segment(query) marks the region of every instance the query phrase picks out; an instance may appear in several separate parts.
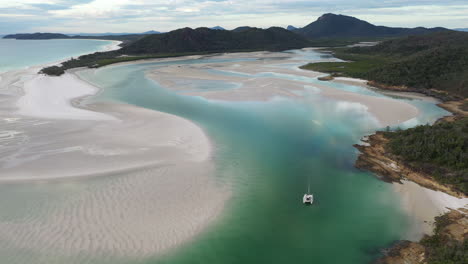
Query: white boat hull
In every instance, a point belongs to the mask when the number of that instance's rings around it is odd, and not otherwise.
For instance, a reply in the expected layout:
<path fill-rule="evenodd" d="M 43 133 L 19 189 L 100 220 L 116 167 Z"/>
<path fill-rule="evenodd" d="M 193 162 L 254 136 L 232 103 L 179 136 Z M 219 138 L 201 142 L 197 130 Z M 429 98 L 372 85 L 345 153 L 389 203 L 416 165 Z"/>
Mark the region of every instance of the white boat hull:
<path fill-rule="evenodd" d="M 313 200 L 313 195 L 311 194 L 304 194 L 303 199 L 303 203 L 306 204 L 312 204 L 314 199 Z"/>

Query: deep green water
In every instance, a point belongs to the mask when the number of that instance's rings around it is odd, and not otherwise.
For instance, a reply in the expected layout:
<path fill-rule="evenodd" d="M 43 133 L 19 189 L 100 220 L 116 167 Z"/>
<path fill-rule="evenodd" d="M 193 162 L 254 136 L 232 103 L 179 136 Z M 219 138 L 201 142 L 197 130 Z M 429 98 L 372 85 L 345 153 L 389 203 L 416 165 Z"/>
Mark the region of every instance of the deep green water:
<path fill-rule="evenodd" d="M 358 152 L 351 145 L 357 143 L 361 137 L 379 128 L 371 115 L 354 105 L 342 103 L 322 97 L 312 89 L 306 91 L 302 100 L 278 98 L 268 102 L 218 102 L 174 93 L 145 78 L 145 71 L 153 67 L 164 67 L 165 63 L 144 63 L 146 64 L 106 67 L 95 72 L 87 71 L 81 73 L 82 78 L 105 89 L 94 101 L 119 101 L 177 115 L 193 121 L 202 127 L 215 144 L 216 179 L 222 184 L 230 186 L 233 194 L 220 218 L 205 231 L 187 243 L 165 255 L 149 259 L 147 263 L 355 263 L 368 263 L 378 257 L 382 248 L 401 238 L 408 228 L 408 220 L 399 207 L 399 201 L 389 185 L 378 180 L 369 173 L 358 171 L 353 166 Z M 402 99 L 416 105 L 422 112 L 420 116 L 400 126 L 410 126 L 433 121 L 446 112 L 429 103 L 417 100 Z M 208 82 L 196 84 L 186 90 L 218 89 L 235 89 L 236 85 Z M 382 95 L 364 88 L 332 83 L 327 84 L 336 88 L 376 96 Z M 309 181 L 316 200 L 313 206 L 303 206 L 302 198 Z M 310 82 L 312 87 L 316 79 L 267 73 L 249 77 L 260 78 L 273 75 L 286 79 L 299 79 Z M 319 54 L 311 51 L 305 55 L 309 61 L 319 58 Z M 181 63 L 205 63 L 214 59 L 176 62 Z"/>

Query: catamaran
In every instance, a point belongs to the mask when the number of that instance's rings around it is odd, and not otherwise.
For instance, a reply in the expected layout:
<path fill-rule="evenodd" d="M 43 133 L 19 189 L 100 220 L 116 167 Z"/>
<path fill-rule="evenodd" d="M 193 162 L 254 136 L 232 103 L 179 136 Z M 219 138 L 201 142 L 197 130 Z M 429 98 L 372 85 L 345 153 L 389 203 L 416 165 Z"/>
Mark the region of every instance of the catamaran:
<path fill-rule="evenodd" d="M 306 194 L 304 194 L 303 199 L 303 203 L 306 204 L 313 204 L 314 199 L 312 194 L 310 194 L 310 179 L 308 185 L 308 190 Z"/>
<path fill-rule="evenodd" d="M 313 195 L 311 194 L 304 194 L 303 199 L 303 203 L 306 204 L 312 204 L 313 202 Z"/>

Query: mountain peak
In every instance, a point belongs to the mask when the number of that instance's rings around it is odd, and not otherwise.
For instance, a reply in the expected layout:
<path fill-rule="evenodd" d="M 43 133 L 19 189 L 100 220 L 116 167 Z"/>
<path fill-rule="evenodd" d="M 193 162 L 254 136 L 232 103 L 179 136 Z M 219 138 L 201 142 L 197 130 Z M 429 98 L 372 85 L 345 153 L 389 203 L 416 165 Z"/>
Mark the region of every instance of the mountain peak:
<path fill-rule="evenodd" d="M 219 26 L 213 26 L 215 27 L 211 27 L 210 29 L 215 30 L 225 30 L 223 27 Z"/>
<path fill-rule="evenodd" d="M 322 20 L 331 18 L 336 17 L 342 16 L 343 15 L 338 15 L 331 13 L 327 13 L 325 14 L 324 14 L 317 19 L 318 20 Z"/>
<path fill-rule="evenodd" d="M 335 38 L 358 37 L 372 37 L 395 36 L 421 34 L 437 31 L 441 31 L 446 29 L 440 28 L 429 29 L 423 28 L 417 28 L 413 29 L 407 28 L 394 28 L 374 25 L 370 23 L 351 16 L 342 15 L 340 14 L 326 13 L 321 16 L 315 21 L 304 27 L 295 31 L 309 38 Z"/>

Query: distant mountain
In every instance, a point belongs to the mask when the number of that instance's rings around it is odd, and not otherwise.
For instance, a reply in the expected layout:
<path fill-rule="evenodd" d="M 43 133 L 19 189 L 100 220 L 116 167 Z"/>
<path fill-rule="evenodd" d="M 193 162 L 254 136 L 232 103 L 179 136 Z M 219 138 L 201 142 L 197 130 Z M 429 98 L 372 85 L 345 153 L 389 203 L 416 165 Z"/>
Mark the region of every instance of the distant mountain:
<path fill-rule="evenodd" d="M 131 42 L 142 38 L 147 35 L 156 34 L 156 33 L 126 34 L 128 35 L 113 35 L 113 32 L 109 35 L 75 35 L 71 36 L 63 34 L 57 33 L 26 33 L 24 34 L 15 34 L 7 35 L 2 38 L 7 39 L 30 40 L 38 40 L 61 39 L 94 39 L 111 40 L 115 40 L 122 41 L 124 45 Z"/>
<path fill-rule="evenodd" d="M 103 33 L 83 33 L 67 34 L 67 35 L 76 37 L 77 36 L 114 36 L 133 35 L 139 35 L 156 34 L 160 34 L 161 32 L 153 30 L 148 31 L 139 33 L 127 33 L 129 32 L 113 33 L 109 32 Z"/>
<path fill-rule="evenodd" d="M 152 30 L 141 33 L 88 33 L 72 34 L 50 33 L 32 33 L 12 34 L 4 36 L 3 38 L 14 39 L 26 40 L 27 39 L 31 40 L 35 40 L 56 39 L 79 38 L 88 39 L 93 38 L 114 40 L 118 40 L 137 39 L 144 35 L 157 34 L 162 34 L 157 31 Z"/>
<path fill-rule="evenodd" d="M 134 33 L 115 33 L 108 32 L 104 33 L 75 33 L 65 34 L 71 37 L 82 36 L 112 36 L 125 35 L 136 34 Z"/>
<path fill-rule="evenodd" d="M 216 30 L 225 30 L 223 27 L 219 26 L 214 26 L 216 27 L 212 27 L 209 29 Z"/>
<path fill-rule="evenodd" d="M 460 31 L 468 32 L 468 28 L 457 28 L 453 30 Z"/>
<path fill-rule="evenodd" d="M 149 30 L 151 31 L 142 32 L 144 33 L 138 33 L 141 34 L 161 34 L 161 32 L 153 30 Z"/>
<path fill-rule="evenodd" d="M 232 30 L 234 32 L 240 32 L 252 29 L 258 29 L 254 27 L 244 26 L 240 26 L 242 27 L 238 27 Z"/>
<path fill-rule="evenodd" d="M 299 29 L 291 25 L 289 25 L 289 27 L 288 25 L 286 29 L 292 31 Z"/>
<path fill-rule="evenodd" d="M 293 31 L 309 38 L 338 38 L 361 37 L 376 37 L 393 36 L 416 35 L 448 30 L 444 28 L 430 28 L 430 29 L 421 27 L 413 28 L 397 28 L 381 26 L 376 26 L 372 24 L 354 17 L 342 15 L 330 14 L 325 14 L 320 17 L 314 22 L 302 28 Z"/>
<path fill-rule="evenodd" d="M 119 52 L 123 54 L 147 54 L 170 53 L 203 52 L 223 52 L 245 50 L 282 50 L 307 47 L 311 44 L 308 40 L 300 35 L 279 27 L 273 27 L 268 29 L 248 28 L 244 28 L 239 31 L 215 30 L 207 28 L 199 28 L 195 29 L 187 28 L 180 29 L 162 34 L 146 36 L 122 48 Z"/>
<path fill-rule="evenodd" d="M 17 39 L 22 40 L 26 39 L 35 40 L 56 39 L 65 39 L 70 38 L 70 37 L 64 34 L 56 33 L 33 33 L 31 34 L 13 34 L 7 35 L 2 38 L 7 39 Z"/>

